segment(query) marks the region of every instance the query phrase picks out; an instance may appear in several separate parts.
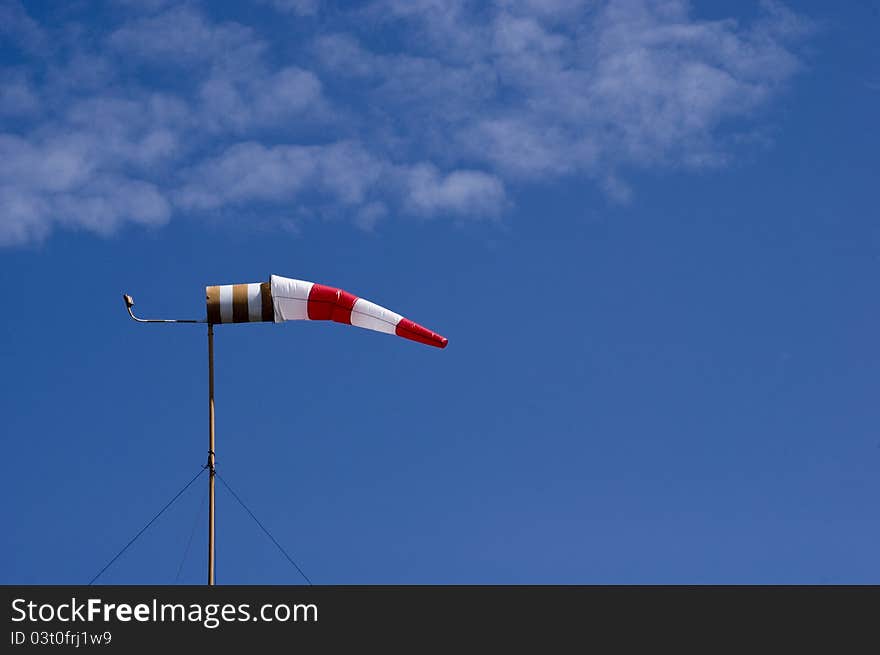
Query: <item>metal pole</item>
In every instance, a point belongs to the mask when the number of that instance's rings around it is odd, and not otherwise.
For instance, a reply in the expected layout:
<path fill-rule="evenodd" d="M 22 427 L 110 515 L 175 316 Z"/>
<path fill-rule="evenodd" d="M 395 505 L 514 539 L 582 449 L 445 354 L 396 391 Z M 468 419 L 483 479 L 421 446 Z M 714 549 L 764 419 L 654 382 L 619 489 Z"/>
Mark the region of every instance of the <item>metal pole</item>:
<path fill-rule="evenodd" d="M 208 532 L 208 586 L 214 586 L 215 551 L 214 540 L 215 526 L 214 522 L 215 508 L 215 456 L 214 452 L 215 442 L 214 388 L 213 326 L 213 324 L 209 322 L 208 327 L 209 389 L 209 442 L 208 461 L 207 465 L 209 469 L 209 509 Z"/>

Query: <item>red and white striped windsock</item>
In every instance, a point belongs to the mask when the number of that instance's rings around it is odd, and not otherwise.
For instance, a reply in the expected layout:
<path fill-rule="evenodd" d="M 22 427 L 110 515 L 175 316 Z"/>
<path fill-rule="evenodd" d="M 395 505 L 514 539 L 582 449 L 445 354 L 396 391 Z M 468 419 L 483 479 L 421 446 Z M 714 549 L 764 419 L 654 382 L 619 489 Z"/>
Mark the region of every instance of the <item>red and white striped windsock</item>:
<path fill-rule="evenodd" d="M 293 320 L 330 320 L 403 337 L 415 341 L 444 349 L 448 342 L 446 338 L 392 311 L 340 289 L 310 282 L 272 275 L 269 283 L 262 283 L 210 286 L 206 288 L 207 310 L 207 321 L 212 324 L 273 321 L 278 322 Z"/>

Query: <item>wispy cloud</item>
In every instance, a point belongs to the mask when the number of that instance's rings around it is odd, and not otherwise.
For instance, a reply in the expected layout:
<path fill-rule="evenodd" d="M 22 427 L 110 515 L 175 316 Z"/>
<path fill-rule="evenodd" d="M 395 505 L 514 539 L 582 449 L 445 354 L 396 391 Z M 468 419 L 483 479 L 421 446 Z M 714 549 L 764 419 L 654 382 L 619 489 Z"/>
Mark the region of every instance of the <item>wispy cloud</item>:
<path fill-rule="evenodd" d="M 505 191 L 503 183 L 495 176 L 480 171 L 468 170 L 456 170 L 444 176 L 432 164 L 421 164 L 412 167 L 406 172 L 405 199 L 407 206 L 417 213 L 431 215 L 441 212 L 447 214 L 483 216 L 491 216 L 503 208 L 505 201 Z"/>
<path fill-rule="evenodd" d="M 319 9 L 319 0 L 259 0 L 261 3 L 270 5 L 280 12 L 287 12 L 303 16 L 308 16 L 317 14 Z"/>
<path fill-rule="evenodd" d="M 0 4 L 0 34 L 4 39 L 13 43 L 26 52 L 38 54 L 45 51 L 49 46 L 49 40 L 45 32 L 34 19 L 30 17 L 21 2 L 14 0 Z"/>
<path fill-rule="evenodd" d="M 809 23 L 777 2 L 764 2 L 754 22 L 695 20 L 684 0 L 498 0 L 492 4 L 456 0 L 379 0 L 357 9 L 324 6 L 308 0 L 264 0 L 252 24 L 211 18 L 211 4 L 166 0 L 147 4 L 118 1 L 115 23 L 92 26 L 72 8 L 56 14 L 46 27 L 16 2 L 0 3 L 0 23 L 15 54 L 3 63 L 0 96 L 0 244 L 18 244 L 45 238 L 56 226 L 108 234 L 124 224 L 159 225 L 178 215 L 209 215 L 228 207 L 259 206 L 280 215 L 344 214 L 365 230 L 393 217 L 498 218 L 515 202 L 518 187 L 570 175 L 590 180 L 614 200 L 624 202 L 634 193 L 626 182 L 628 170 L 664 167 L 698 168 L 723 165 L 760 125 L 758 115 L 802 67 L 794 46 L 809 32 Z M 279 19 L 309 24 L 307 38 L 283 39 L 260 26 Z"/>
<path fill-rule="evenodd" d="M 345 205 L 359 205 L 363 203 L 371 188 L 382 174 L 383 162 L 379 161 L 357 144 L 344 142 L 318 146 L 280 145 L 267 147 L 255 142 L 236 143 L 217 157 L 207 159 L 182 174 L 187 181 L 177 194 L 177 200 L 182 207 L 204 210 L 215 209 L 224 205 L 245 203 L 250 201 L 269 202 L 291 201 L 306 193 L 321 193 Z"/>
<path fill-rule="evenodd" d="M 264 42 L 256 38 L 252 29 L 234 22 L 214 22 L 188 4 L 171 8 L 161 13 L 131 20 L 111 32 L 107 38 L 107 46 L 116 51 L 154 61 L 174 62 L 175 67 L 197 63 L 221 63 L 233 59 L 247 59 L 250 64 L 256 60 L 265 47 Z"/>

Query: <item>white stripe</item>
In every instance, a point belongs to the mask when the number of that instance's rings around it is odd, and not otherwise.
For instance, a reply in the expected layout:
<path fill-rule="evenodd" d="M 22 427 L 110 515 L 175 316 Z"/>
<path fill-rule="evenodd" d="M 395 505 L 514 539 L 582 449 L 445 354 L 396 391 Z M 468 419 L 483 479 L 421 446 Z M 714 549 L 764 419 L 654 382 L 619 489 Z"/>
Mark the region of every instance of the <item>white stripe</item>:
<path fill-rule="evenodd" d="M 354 304 L 351 315 L 351 324 L 360 327 L 390 334 L 394 334 L 396 327 L 402 316 L 376 304 L 358 297 Z"/>
<path fill-rule="evenodd" d="M 220 314 L 221 318 L 221 323 L 233 323 L 233 285 L 221 285 L 219 288 Z"/>
<path fill-rule="evenodd" d="M 308 298 L 314 283 L 272 275 L 270 279 L 272 297 L 274 308 L 274 318 L 275 322 L 294 320 L 308 320 Z"/>
<path fill-rule="evenodd" d="M 253 283 L 248 284 L 247 293 L 249 316 L 249 321 L 254 322 L 258 322 L 262 321 L 262 302 L 260 288 L 260 283 Z"/>

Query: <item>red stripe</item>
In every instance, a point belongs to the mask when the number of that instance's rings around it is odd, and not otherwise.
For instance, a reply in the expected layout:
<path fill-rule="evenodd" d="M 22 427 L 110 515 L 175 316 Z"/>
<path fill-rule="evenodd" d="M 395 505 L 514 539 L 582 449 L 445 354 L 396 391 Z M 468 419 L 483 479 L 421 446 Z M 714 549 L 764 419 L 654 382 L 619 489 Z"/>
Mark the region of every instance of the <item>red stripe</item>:
<path fill-rule="evenodd" d="M 396 335 L 425 344 L 441 348 L 445 348 L 448 342 L 446 338 L 429 330 L 428 329 L 405 318 L 401 318 L 396 327 Z"/>
<path fill-rule="evenodd" d="M 307 309 L 309 320 L 332 320 L 340 323 L 351 324 L 351 311 L 357 299 L 354 295 L 343 290 L 319 284 L 314 284 L 309 294 Z"/>

